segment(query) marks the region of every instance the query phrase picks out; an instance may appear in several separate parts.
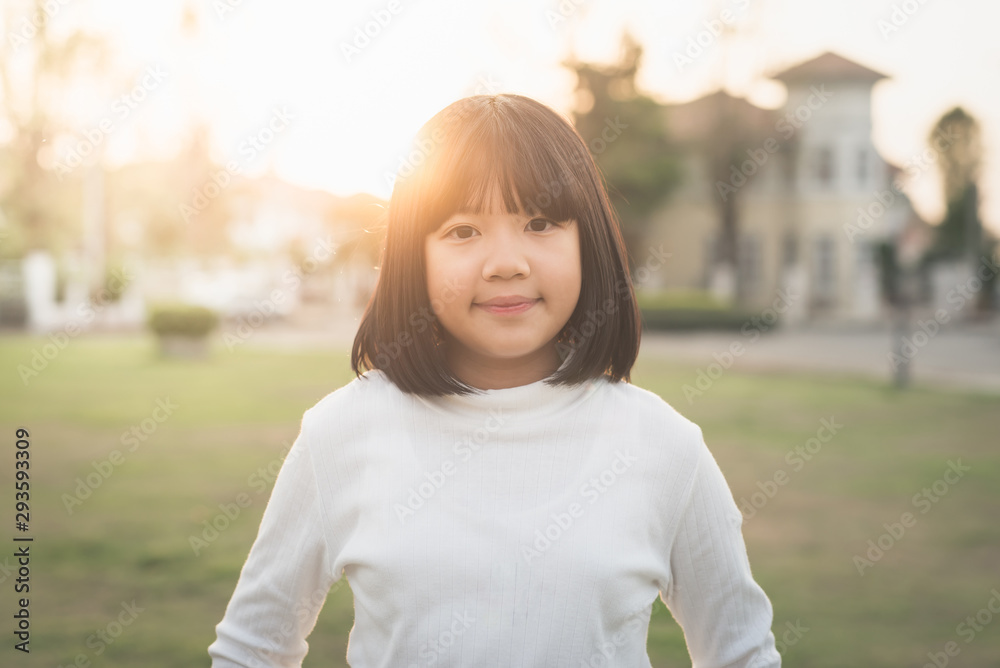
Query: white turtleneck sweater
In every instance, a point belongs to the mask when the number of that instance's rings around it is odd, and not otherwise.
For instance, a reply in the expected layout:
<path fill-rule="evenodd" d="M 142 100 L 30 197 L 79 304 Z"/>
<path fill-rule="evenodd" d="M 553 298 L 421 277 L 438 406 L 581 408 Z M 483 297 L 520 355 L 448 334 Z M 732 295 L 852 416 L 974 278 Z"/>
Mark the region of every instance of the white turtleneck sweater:
<path fill-rule="evenodd" d="M 330 587 L 345 574 L 354 597 L 355 620 L 345 655 L 352 668 L 467 667 L 649 667 L 646 643 L 652 604 L 660 596 L 683 629 L 694 668 L 781 666 L 772 631 L 772 604 L 752 576 L 741 531 L 742 516 L 699 428 L 652 392 L 604 378 L 571 387 L 546 385 L 545 381 L 468 396 L 420 397 L 402 392 L 380 371 L 368 371 L 305 411 L 298 436 L 283 463 L 253 545 L 209 652 L 213 667 L 300 666 L 308 649 L 307 640 Z"/>

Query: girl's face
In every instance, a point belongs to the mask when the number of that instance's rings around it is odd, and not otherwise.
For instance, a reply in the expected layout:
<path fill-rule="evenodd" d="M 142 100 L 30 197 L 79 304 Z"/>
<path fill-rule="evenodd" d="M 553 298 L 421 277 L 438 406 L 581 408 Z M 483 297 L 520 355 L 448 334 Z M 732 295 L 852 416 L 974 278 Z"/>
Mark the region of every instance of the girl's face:
<path fill-rule="evenodd" d="M 424 238 L 428 293 L 433 309 L 445 331 L 446 353 L 453 374 L 465 383 L 484 390 L 515 387 L 546 378 L 561 364 L 555 342 L 577 305 L 581 288 L 581 261 L 577 221 L 551 221 L 545 218 L 503 213 L 500 206 L 492 206 L 493 214 L 456 213 Z M 508 307 L 501 304 L 518 302 Z"/>

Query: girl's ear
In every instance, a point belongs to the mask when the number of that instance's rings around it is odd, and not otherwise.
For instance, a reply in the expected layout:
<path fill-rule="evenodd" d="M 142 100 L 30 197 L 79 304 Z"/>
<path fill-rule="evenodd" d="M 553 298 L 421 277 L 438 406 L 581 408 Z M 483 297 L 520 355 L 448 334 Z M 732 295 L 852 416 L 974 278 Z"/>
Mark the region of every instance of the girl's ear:
<path fill-rule="evenodd" d="M 444 339 L 441 333 L 440 328 L 440 323 L 435 320 L 432 325 L 432 333 L 434 342 L 436 346 L 440 346 L 444 343 Z"/>
<path fill-rule="evenodd" d="M 567 323 L 561 331 L 557 338 L 557 343 L 561 343 L 568 344 L 573 343 L 572 337 L 569 332 L 570 325 L 568 321 Z"/>

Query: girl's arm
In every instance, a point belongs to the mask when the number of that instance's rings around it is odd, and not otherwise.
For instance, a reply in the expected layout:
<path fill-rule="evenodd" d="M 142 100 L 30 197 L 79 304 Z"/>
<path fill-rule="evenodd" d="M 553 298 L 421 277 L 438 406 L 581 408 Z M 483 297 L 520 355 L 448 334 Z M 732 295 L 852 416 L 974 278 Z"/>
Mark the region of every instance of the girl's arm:
<path fill-rule="evenodd" d="M 670 558 L 671 577 L 666 591 L 660 595 L 682 628 L 694 668 L 772 668 L 780 666 L 781 661 L 771 629 L 773 614 L 771 603 L 762 588 L 754 581 L 741 531 L 742 517 L 718 464 L 705 444 L 699 428 L 700 449 L 687 504 L 682 514 Z"/>
<path fill-rule="evenodd" d="M 208 649 L 213 668 L 299 667 L 308 649 L 306 638 L 312 630 L 333 581 L 316 479 L 308 446 L 309 422 L 308 410 L 302 421 L 302 430 L 290 449 L 278 475 L 258 532 L 222 621 L 216 627 L 217 639 Z"/>

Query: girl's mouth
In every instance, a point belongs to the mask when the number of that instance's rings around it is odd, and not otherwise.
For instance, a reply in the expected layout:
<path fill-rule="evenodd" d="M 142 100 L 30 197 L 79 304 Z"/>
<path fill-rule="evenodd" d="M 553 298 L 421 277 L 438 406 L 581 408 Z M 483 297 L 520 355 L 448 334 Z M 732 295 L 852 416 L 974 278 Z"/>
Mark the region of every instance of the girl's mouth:
<path fill-rule="evenodd" d="M 475 305 L 490 313 L 500 315 L 512 315 L 521 313 L 526 311 L 535 305 L 540 299 L 535 299 L 505 306 L 485 304 L 477 304 Z"/>

